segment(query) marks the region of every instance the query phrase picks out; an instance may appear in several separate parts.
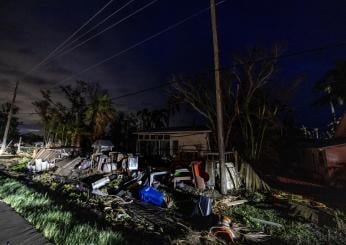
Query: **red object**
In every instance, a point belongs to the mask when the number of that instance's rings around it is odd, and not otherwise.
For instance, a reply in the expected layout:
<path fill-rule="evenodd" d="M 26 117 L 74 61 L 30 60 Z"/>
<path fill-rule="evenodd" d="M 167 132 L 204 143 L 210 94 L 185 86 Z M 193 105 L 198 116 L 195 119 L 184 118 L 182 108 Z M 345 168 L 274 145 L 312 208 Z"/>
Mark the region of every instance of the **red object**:
<path fill-rule="evenodd" d="M 204 190 L 205 188 L 205 182 L 201 174 L 200 165 L 201 165 L 201 161 L 192 161 L 191 164 L 193 175 L 196 187 L 199 189 Z"/>

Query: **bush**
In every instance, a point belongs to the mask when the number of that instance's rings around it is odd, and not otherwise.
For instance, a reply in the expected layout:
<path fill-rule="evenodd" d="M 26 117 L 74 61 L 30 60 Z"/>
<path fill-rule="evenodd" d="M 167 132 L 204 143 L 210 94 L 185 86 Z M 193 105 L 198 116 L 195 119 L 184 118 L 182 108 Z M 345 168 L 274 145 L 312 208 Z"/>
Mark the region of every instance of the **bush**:
<path fill-rule="evenodd" d="M 24 172 L 26 171 L 26 167 L 27 163 L 31 161 L 33 159 L 26 157 L 23 158 L 15 165 L 11 167 L 12 172 L 13 171 L 20 172 Z"/>

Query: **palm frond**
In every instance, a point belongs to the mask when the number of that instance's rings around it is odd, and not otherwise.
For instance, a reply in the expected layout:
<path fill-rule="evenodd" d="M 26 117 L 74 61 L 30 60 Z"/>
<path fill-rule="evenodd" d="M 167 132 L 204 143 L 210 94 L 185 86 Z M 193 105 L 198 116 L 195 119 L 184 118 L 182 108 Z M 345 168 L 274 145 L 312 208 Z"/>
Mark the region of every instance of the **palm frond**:
<path fill-rule="evenodd" d="M 269 185 L 262 180 L 251 166 L 250 164 L 243 162 L 241 166 L 240 173 L 240 174 L 244 181 L 246 189 L 252 192 L 259 191 L 269 191 L 270 189 Z"/>

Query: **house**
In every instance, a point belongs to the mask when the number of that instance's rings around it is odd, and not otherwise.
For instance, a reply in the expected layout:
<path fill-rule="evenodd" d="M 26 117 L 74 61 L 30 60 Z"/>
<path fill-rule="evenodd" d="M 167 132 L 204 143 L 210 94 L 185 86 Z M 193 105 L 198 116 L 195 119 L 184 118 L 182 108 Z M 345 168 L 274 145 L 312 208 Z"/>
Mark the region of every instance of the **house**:
<path fill-rule="evenodd" d="M 112 150 L 114 147 L 113 143 L 109 140 L 96 140 L 92 145 L 92 146 L 94 150 L 94 152 L 101 152 L 108 151 L 112 151 Z"/>
<path fill-rule="evenodd" d="M 319 180 L 323 182 L 329 183 L 337 181 L 346 181 L 346 176 L 339 176 L 346 168 L 346 142 L 334 142 L 322 145 L 306 148 L 304 151 L 304 168 L 309 171 L 314 179 Z"/>
<path fill-rule="evenodd" d="M 336 127 L 335 134 L 333 138 L 326 140 L 311 142 L 306 146 L 304 147 L 303 154 L 303 162 L 302 167 L 311 175 L 309 176 L 317 180 L 330 184 L 334 184 L 337 183 L 346 186 L 346 112 L 341 119 Z"/>
<path fill-rule="evenodd" d="M 143 155 L 148 156 L 176 156 L 177 154 L 184 153 L 202 154 L 210 150 L 209 139 L 211 130 L 204 128 L 197 128 L 178 127 L 174 128 L 155 129 L 149 130 L 136 132 L 137 138 L 136 148 L 137 152 Z"/>

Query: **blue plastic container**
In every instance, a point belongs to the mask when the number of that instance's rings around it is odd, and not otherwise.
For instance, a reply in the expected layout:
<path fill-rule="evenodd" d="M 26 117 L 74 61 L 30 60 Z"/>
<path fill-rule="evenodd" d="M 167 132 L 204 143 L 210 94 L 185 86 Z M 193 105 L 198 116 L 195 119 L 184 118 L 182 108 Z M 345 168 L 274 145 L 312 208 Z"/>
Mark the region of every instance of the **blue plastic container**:
<path fill-rule="evenodd" d="M 145 186 L 140 190 L 139 194 L 140 198 L 142 201 L 151 203 L 155 205 L 160 206 L 163 204 L 164 200 L 164 198 L 163 193 L 149 186 Z"/>

